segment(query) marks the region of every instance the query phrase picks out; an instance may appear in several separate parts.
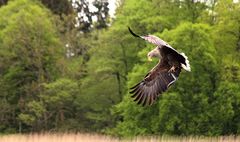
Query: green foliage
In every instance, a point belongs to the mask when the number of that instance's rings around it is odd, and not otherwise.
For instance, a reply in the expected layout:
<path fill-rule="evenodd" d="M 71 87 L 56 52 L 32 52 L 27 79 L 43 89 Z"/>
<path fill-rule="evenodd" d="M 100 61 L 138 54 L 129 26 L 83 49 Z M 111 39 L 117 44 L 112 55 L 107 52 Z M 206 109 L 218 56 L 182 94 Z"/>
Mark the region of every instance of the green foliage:
<path fill-rule="evenodd" d="M 125 101 L 132 101 L 127 94 L 124 101 L 117 107 L 117 111 L 120 115 L 124 116 L 124 121 L 117 125 L 117 131 L 121 135 L 130 135 L 120 132 L 128 128 L 129 120 L 138 123 L 134 126 L 139 128 L 140 130 L 148 128 L 144 133 L 183 134 L 193 134 L 204 133 L 204 129 L 208 126 L 203 122 L 208 121 L 204 109 L 209 109 L 210 105 L 208 101 L 211 97 L 206 94 L 210 94 L 213 90 L 215 85 L 211 78 L 215 79 L 214 73 L 216 72 L 216 60 L 214 59 L 215 53 L 212 42 L 209 38 L 209 26 L 202 24 L 183 23 L 173 30 L 163 32 L 160 36 L 165 38 L 171 45 L 180 51 L 183 50 L 189 57 L 190 63 L 192 67 L 192 72 L 188 73 L 182 73 L 179 79 L 176 83 L 176 85 L 171 88 L 170 92 L 165 93 L 160 99 L 159 102 L 152 107 L 139 111 L 138 106 L 134 103 L 126 103 Z M 132 86 L 140 80 L 149 69 L 153 67 L 153 63 L 150 67 L 146 62 L 142 65 L 135 65 L 131 74 L 129 74 L 129 87 Z M 133 131 L 129 134 L 141 134 L 141 131 L 129 129 Z M 141 117 L 141 119 L 136 119 L 136 115 L 133 115 L 133 112 L 141 116 L 149 116 L 147 117 Z M 205 124 L 196 126 L 195 123 Z M 200 77 L 198 71 L 203 72 Z M 146 49 L 144 49 L 144 56 L 146 53 Z M 123 129 L 120 127 L 127 127 L 127 128 Z M 140 56 L 142 56 L 141 52 Z"/>
<path fill-rule="evenodd" d="M 9 0 L 4 0 L 0 1 L 0 6 L 6 5 L 8 1 Z"/>
<path fill-rule="evenodd" d="M 116 134 L 122 136 L 130 136 L 146 134 L 158 134 L 183 135 L 213 135 L 234 134 L 238 133 L 239 115 L 233 115 L 239 113 L 237 100 L 239 92 L 239 82 L 235 81 L 239 79 L 239 59 L 231 57 L 239 53 L 234 51 L 238 45 L 236 41 L 238 38 L 238 34 L 232 34 L 238 30 L 237 18 L 231 18 L 232 24 L 223 17 L 222 20 L 226 20 L 227 24 L 218 23 L 217 27 L 211 27 L 206 24 L 202 24 L 182 23 L 172 30 L 164 30 L 162 34 L 154 33 L 170 43 L 170 44 L 179 51 L 183 51 L 189 58 L 192 70 L 190 73 L 182 73 L 175 85 L 166 93 L 159 97 L 159 101 L 150 108 L 140 108 L 134 104 L 128 94 L 124 96 L 123 101 L 114 109 L 114 113 L 123 117 L 123 121 L 119 122 L 114 130 L 111 134 Z M 135 65 L 129 75 L 128 88 L 140 81 L 147 71 L 155 65 L 144 62 Z M 186 1 L 182 5 L 190 3 L 191 7 L 196 6 L 193 10 L 202 5 L 200 11 L 204 9 L 203 5 L 199 3 L 193 3 Z M 184 19 L 192 22 L 201 21 L 201 17 L 198 16 L 193 19 Z M 143 49 L 139 55 L 144 57 L 149 49 Z M 239 10 L 238 4 L 233 4 L 229 0 L 228 4 Z M 164 1 L 156 1 L 162 4 L 167 4 L 164 6 L 171 6 Z M 222 1 L 218 5 L 219 7 L 227 5 Z M 186 8 L 186 14 L 192 8 Z M 221 33 L 223 32 L 230 33 L 227 35 Z M 150 25 L 157 27 L 149 21 Z M 222 39 L 221 35 L 227 37 Z M 236 10 L 230 12 L 233 13 L 238 11 Z M 220 31 L 220 34 L 215 33 Z M 230 60 L 234 61 L 232 64 Z M 222 14 L 219 19 L 224 15 Z M 199 13 L 197 15 L 202 16 Z M 232 33 L 228 31 L 233 31 Z"/>
<path fill-rule="evenodd" d="M 13 121 L 17 127 L 20 122 L 22 122 L 33 127 L 40 124 L 39 120 L 46 109 L 41 102 L 38 102 L 39 96 L 42 92 L 41 84 L 52 81 L 60 74 L 56 65 L 63 54 L 61 47 L 63 47 L 58 37 L 56 28 L 52 22 L 53 19 L 49 11 L 38 5 L 34 2 L 26 0 L 22 0 L 20 1 L 12 1 L 6 6 L 0 9 L 1 14 L 0 21 L 0 50 L 1 60 L 5 63 L 1 65 L 1 83 L 0 87 L 2 91 L 1 95 L 2 101 L 7 101 L 10 106 L 16 106 L 11 109 L 2 113 L 3 117 L 7 116 L 11 113 L 14 113 L 12 120 L 6 121 L 6 128 L 11 126 Z"/>
<path fill-rule="evenodd" d="M 42 94 L 40 95 L 40 99 L 43 103 L 46 110 L 45 117 L 45 123 L 47 124 L 47 128 L 45 129 L 50 129 L 54 127 L 55 129 L 60 130 L 68 130 L 73 129 L 71 128 L 75 126 L 67 126 L 72 117 L 74 117 L 74 109 L 75 107 L 74 102 L 76 98 L 77 95 L 79 95 L 79 88 L 78 84 L 75 80 L 71 80 L 66 78 L 62 78 L 50 83 L 44 84 L 43 90 L 44 90 Z"/>
<path fill-rule="evenodd" d="M 63 0 L 59 1 L 53 0 L 49 1 L 43 0 L 12 0 L 0 8 L 0 115 L 0 133 L 54 131 L 74 131 L 97 132 L 120 136 L 131 137 L 138 135 L 203 135 L 210 136 L 240 134 L 240 60 L 239 56 L 240 46 L 240 4 L 227 0 L 200 2 L 189 0 L 124 0 L 117 10 L 116 17 L 109 27 L 108 10 L 105 2 L 95 1 L 95 6 L 99 10 L 95 13 L 91 13 L 85 0 L 77 1 L 78 9 L 72 8 L 71 1 Z M 131 36 L 127 28 L 128 26 L 141 35 L 150 33 L 159 36 L 180 52 L 184 52 L 188 56 L 191 66 L 191 72 L 182 71 L 177 81 L 172 85 L 168 91 L 160 95 L 156 103 L 151 106 L 145 107 L 138 106 L 133 100 L 128 92 L 130 87 L 141 81 L 147 73 L 158 62 L 157 58 L 152 62 L 147 61 L 147 54 L 154 46 Z M 84 22 L 84 17 L 79 17 L 79 27 L 75 26 L 76 12 L 87 15 L 88 20 Z M 98 21 L 90 21 L 97 15 Z"/>
<path fill-rule="evenodd" d="M 73 8 L 71 4 L 71 1 L 67 0 L 38 0 L 40 1 L 54 13 L 60 15 L 64 14 L 67 15 L 73 13 Z"/>

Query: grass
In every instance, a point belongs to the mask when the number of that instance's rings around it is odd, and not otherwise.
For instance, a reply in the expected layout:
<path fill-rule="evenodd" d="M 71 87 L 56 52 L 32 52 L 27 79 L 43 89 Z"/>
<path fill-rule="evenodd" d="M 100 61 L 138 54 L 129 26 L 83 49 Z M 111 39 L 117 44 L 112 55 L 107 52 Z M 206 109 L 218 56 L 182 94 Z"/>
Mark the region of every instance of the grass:
<path fill-rule="evenodd" d="M 240 137 L 229 136 L 215 137 L 172 137 L 168 136 L 156 137 L 138 137 L 130 139 L 121 139 L 108 136 L 104 135 L 92 134 L 83 134 L 79 133 L 75 134 L 71 133 L 57 134 L 52 134 L 49 133 L 45 134 L 29 134 L 23 135 L 19 134 L 7 135 L 0 136 L 0 142 L 240 142 Z"/>

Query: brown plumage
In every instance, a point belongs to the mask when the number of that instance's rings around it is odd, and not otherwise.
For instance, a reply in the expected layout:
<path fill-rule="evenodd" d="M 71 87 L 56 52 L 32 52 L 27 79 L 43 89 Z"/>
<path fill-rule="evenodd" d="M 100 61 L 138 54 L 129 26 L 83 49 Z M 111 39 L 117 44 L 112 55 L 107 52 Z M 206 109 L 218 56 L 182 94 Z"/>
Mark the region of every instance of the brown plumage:
<path fill-rule="evenodd" d="M 153 35 L 141 36 L 137 35 L 131 31 L 130 27 L 129 30 L 130 32 L 133 36 L 141 38 L 147 41 L 156 45 L 158 46 L 147 54 L 149 59 L 153 57 L 158 57 L 159 61 L 157 65 L 146 75 L 142 81 L 131 88 L 130 89 L 130 93 L 133 94 L 132 97 L 138 104 L 142 104 L 143 106 L 148 105 L 152 105 L 155 101 L 159 95 L 166 91 L 177 79 L 178 78 L 182 68 L 188 71 L 190 71 L 190 67 L 189 62 L 186 57 L 184 53 L 178 53 L 177 51 L 164 41 L 157 37 Z"/>

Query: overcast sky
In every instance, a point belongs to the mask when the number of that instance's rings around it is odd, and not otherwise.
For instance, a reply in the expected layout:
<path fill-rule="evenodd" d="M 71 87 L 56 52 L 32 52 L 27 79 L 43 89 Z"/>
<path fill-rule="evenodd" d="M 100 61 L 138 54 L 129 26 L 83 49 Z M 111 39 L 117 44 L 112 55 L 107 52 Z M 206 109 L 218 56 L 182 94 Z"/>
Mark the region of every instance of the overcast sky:
<path fill-rule="evenodd" d="M 109 13 L 111 17 L 114 17 L 114 15 L 116 7 L 116 0 L 107 0 L 109 3 L 108 7 L 109 9 Z M 90 9 L 94 11 L 96 8 L 92 5 L 90 5 L 90 7 Z M 95 0 L 86 0 L 89 1 L 90 4 L 94 1 Z"/>

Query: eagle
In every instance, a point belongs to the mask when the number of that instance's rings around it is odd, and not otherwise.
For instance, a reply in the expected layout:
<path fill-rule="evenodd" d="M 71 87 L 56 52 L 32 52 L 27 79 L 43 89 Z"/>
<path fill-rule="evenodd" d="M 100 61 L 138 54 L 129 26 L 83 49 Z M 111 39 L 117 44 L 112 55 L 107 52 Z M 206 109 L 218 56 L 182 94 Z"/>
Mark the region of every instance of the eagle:
<path fill-rule="evenodd" d="M 171 46 L 169 44 L 158 37 L 153 35 L 150 35 L 140 36 L 136 34 L 128 27 L 130 33 L 135 37 L 137 37 L 147 41 L 157 46 L 156 48 L 151 51 L 147 54 L 148 60 L 151 61 L 153 57 L 159 58 L 157 65 L 150 70 L 145 76 L 143 80 L 131 88 L 130 89 L 130 94 L 132 94 L 132 98 L 138 103 L 136 104 L 142 104 L 143 106 L 147 105 L 151 105 L 156 101 L 157 97 L 168 89 L 178 78 L 182 69 L 186 70 L 187 71 L 191 71 L 190 65 L 188 59 L 188 58 L 184 53 L 180 53 L 177 51 Z"/>

